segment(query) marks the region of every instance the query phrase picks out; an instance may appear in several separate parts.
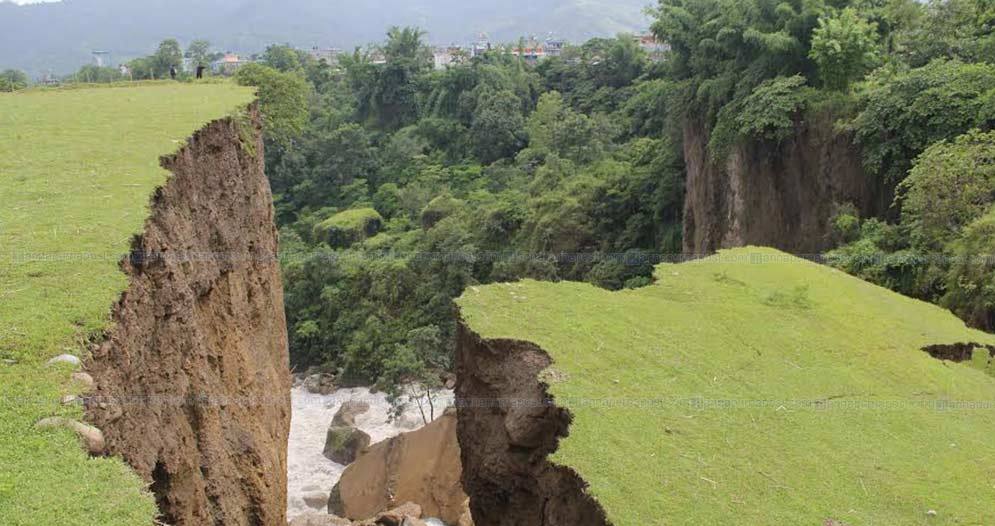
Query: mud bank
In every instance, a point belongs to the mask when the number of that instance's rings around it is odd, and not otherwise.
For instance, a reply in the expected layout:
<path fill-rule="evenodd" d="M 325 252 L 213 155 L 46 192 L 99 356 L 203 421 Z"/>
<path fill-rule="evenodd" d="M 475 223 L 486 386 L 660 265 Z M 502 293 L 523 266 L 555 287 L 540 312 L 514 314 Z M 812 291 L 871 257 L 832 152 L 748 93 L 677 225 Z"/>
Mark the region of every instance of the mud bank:
<path fill-rule="evenodd" d="M 797 254 L 815 254 L 831 247 L 831 220 L 839 205 L 849 203 L 857 207 L 863 217 L 882 217 L 888 213 L 893 199 L 893 188 L 863 170 L 861 153 L 850 134 L 835 130 L 833 116 L 826 114 L 796 124 L 794 134 L 778 145 L 756 142 L 735 145 L 725 162 L 715 161 L 708 152 L 709 130 L 703 124 L 691 122 L 684 127 L 684 152 L 687 169 L 687 186 L 684 221 L 684 250 L 686 254 L 705 255 L 720 249 L 750 245 L 769 246 Z"/>
<path fill-rule="evenodd" d="M 586 492 L 586 484 L 573 470 L 553 464 L 547 457 L 557 449 L 559 439 L 568 435 L 571 418 L 569 412 L 556 406 L 539 374 L 551 364 L 549 355 L 533 344 L 507 340 L 483 340 L 461 323 L 458 331 L 456 396 L 458 412 L 457 430 L 463 467 L 462 484 L 470 499 L 470 506 L 476 526 L 607 526 L 603 509 Z"/>
<path fill-rule="evenodd" d="M 130 285 L 113 310 L 114 326 L 94 349 L 87 368 L 97 382 L 94 396 L 87 400 L 86 418 L 105 433 L 109 453 L 123 458 L 150 486 L 160 509 L 162 522 L 172 525 L 286 525 L 286 449 L 290 420 L 290 381 L 282 286 L 277 259 L 277 238 L 270 190 L 263 168 L 263 151 L 257 107 L 251 106 L 246 116 L 217 120 L 196 133 L 179 152 L 160 161 L 174 175 L 153 196 L 143 235 L 134 238 L 131 257 L 121 263 Z"/>

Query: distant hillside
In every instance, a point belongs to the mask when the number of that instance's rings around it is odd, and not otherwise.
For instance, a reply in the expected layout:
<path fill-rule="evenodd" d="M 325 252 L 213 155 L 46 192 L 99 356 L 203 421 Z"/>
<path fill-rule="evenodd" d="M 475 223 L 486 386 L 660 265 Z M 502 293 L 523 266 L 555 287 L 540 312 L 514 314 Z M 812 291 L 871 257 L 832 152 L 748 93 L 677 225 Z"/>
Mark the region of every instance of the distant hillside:
<path fill-rule="evenodd" d="M 432 43 L 466 42 L 484 31 L 495 41 L 513 41 L 523 35 L 554 35 L 574 41 L 644 29 L 650 24 L 642 9 L 652 0 L 549 0 L 541 2 L 522 0 L 482 3 L 447 0 L 371 0 L 363 2 L 292 0 L 70 0 L 58 3 L 23 5 L 0 2 L 0 68 L 17 67 L 35 75 L 48 71 L 65 74 L 88 62 L 94 49 L 110 51 L 115 62 L 151 53 L 158 41 L 174 36 L 184 44 L 196 38 L 207 38 L 220 50 L 257 51 L 272 42 L 286 42 L 306 48 L 315 45 L 347 48 L 379 40 L 390 25 L 417 25 L 429 31 Z"/>

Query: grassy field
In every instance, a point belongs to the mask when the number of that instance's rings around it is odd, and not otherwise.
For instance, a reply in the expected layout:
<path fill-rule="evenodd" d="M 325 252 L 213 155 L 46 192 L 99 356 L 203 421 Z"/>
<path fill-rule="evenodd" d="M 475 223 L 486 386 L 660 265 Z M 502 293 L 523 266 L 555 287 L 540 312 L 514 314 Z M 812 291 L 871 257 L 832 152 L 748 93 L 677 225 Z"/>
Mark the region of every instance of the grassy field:
<path fill-rule="evenodd" d="M 127 284 L 117 262 L 127 252 L 131 237 L 142 230 L 150 194 L 169 174 L 159 167 L 159 157 L 177 150 L 192 133 L 211 120 L 233 113 L 253 99 L 250 91 L 227 84 L 187 85 L 161 83 L 143 86 L 64 90 L 43 90 L 0 95 L 0 445 L 0 524 L 7 526 L 151 525 L 156 506 L 141 482 L 120 460 L 88 458 L 70 432 L 34 430 L 35 421 L 51 415 L 81 416 L 80 408 L 59 406 L 60 396 L 75 391 L 68 381 L 71 370 L 44 366 L 49 358 L 64 353 L 81 355 L 84 341 L 108 326 L 110 309 Z"/>
<path fill-rule="evenodd" d="M 470 288 L 459 301 L 464 320 L 483 337 L 534 341 L 554 359 L 551 392 L 575 417 L 571 430 L 552 460 L 577 470 L 616 526 L 667 525 L 870 525 L 995 525 L 995 378 L 979 365 L 944 363 L 919 350 L 926 345 L 965 342 L 995 344 L 995 337 L 965 328 L 961 321 L 940 308 L 903 297 L 834 270 L 765 249 L 732 250 L 698 262 L 657 267 L 655 286 L 615 294 L 583 284 L 526 282 Z M 988 407 L 975 409 L 955 401 L 985 401 Z"/>

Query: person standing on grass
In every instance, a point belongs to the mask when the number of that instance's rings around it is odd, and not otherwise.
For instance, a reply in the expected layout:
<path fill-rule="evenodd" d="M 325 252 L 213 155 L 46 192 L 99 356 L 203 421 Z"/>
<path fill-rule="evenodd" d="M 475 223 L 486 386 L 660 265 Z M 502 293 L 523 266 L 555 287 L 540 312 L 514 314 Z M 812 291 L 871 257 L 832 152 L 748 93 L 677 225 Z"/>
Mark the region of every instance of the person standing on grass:
<path fill-rule="evenodd" d="M 175 65 L 172 65 L 169 72 L 170 74 L 171 79 L 175 81 L 177 76 L 177 72 L 176 67 Z"/>
<path fill-rule="evenodd" d="M 201 64 L 200 63 L 197 67 L 196 72 L 196 78 L 198 79 L 202 79 L 205 68 L 205 66 Z"/>

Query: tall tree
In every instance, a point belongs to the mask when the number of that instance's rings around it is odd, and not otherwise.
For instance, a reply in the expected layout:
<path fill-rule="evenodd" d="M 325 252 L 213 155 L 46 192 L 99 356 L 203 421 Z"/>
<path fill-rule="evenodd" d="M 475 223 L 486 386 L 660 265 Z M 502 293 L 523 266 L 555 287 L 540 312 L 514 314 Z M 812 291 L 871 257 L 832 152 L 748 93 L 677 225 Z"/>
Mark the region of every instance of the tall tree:
<path fill-rule="evenodd" d="M 296 71 L 301 69 L 301 61 L 297 50 L 285 44 L 279 45 L 272 45 L 266 48 L 262 58 L 267 65 L 279 71 L 284 72 Z"/>
<path fill-rule="evenodd" d="M 432 59 L 431 50 L 422 42 L 426 32 L 416 27 L 406 27 L 402 28 L 394 26 L 387 32 L 388 40 L 383 49 L 384 54 L 387 61 L 410 61 L 412 67 L 417 71 L 427 69 L 430 65 Z"/>
<path fill-rule="evenodd" d="M 27 75 L 20 70 L 8 69 L 0 73 L 0 92 L 11 92 L 26 88 L 29 82 Z"/>
<path fill-rule="evenodd" d="M 310 92 L 310 86 L 302 76 L 295 73 L 284 73 L 261 64 L 249 64 L 239 69 L 236 75 L 237 82 L 242 85 L 257 87 L 261 111 L 268 138 L 278 143 L 286 144 L 301 134 L 307 122 L 308 112 L 308 96 Z"/>
<path fill-rule="evenodd" d="M 177 40 L 173 39 L 168 39 L 161 42 L 156 52 L 151 58 L 151 66 L 156 78 L 163 78 L 168 77 L 171 67 L 181 68 L 183 61 L 183 55 L 182 50 Z"/>
<path fill-rule="evenodd" d="M 818 65 L 819 75 L 825 87 L 837 90 L 847 90 L 852 82 L 862 77 L 878 60 L 879 55 L 877 47 L 877 26 L 864 19 L 852 8 L 847 8 L 820 18 L 818 27 L 813 31 L 811 48 L 809 56 Z"/>
<path fill-rule="evenodd" d="M 186 53 L 186 57 L 190 59 L 194 67 L 201 66 L 206 66 L 210 63 L 212 58 L 211 45 L 209 41 L 200 39 L 191 42 L 188 46 Z"/>
<path fill-rule="evenodd" d="M 362 118 L 385 130 L 394 131 L 413 123 L 418 118 L 417 83 L 420 76 L 431 68 L 431 52 L 422 40 L 424 32 L 416 28 L 407 27 L 403 28 L 393 27 L 388 33 L 388 40 L 380 51 L 386 62 L 380 63 L 358 52 L 352 57 L 343 61 L 349 76 L 350 83 L 357 99 L 357 108 Z"/>
<path fill-rule="evenodd" d="M 475 153 L 480 161 L 485 164 L 490 164 L 500 159 L 513 157 L 526 143 L 525 119 L 522 113 L 521 101 L 512 91 L 505 90 L 489 95 L 477 109 L 471 130 Z"/>

